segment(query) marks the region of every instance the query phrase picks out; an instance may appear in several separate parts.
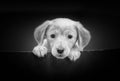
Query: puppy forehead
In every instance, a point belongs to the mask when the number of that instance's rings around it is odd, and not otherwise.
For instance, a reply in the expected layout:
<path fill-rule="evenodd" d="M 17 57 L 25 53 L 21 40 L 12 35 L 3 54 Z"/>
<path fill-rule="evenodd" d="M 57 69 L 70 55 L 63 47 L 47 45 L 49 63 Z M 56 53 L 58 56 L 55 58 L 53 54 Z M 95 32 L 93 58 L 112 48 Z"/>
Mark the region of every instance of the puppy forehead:
<path fill-rule="evenodd" d="M 59 32 L 63 33 L 67 31 L 76 32 L 75 27 L 73 26 L 60 26 L 56 25 L 58 26 L 54 25 L 50 27 L 50 31 L 61 31 Z"/>
<path fill-rule="evenodd" d="M 61 26 L 65 27 L 63 26 L 71 26 L 75 24 L 75 21 L 71 20 L 67 18 L 58 18 L 53 20 L 53 24 Z"/>
<path fill-rule="evenodd" d="M 63 18 L 59 18 L 54 20 L 53 19 L 52 24 L 50 28 L 50 32 L 51 31 L 57 30 L 63 32 L 67 30 L 74 31 L 75 33 L 75 22 L 69 19 Z"/>

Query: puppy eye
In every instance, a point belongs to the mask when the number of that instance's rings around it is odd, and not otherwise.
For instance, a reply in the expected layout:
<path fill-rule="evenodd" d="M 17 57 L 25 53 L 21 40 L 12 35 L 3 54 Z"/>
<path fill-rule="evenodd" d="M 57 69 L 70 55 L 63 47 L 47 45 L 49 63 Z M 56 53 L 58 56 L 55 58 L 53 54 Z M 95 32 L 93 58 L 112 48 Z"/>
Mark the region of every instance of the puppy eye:
<path fill-rule="evenodd" d="M 73 36 L 72 35 L 68 35 L 68 37 L 70 40 Z"/>
<path fill-rule="evenodd" d="M 55 38 L 55 34 L 51 34 L 50 36 L 51 38 Z"/>

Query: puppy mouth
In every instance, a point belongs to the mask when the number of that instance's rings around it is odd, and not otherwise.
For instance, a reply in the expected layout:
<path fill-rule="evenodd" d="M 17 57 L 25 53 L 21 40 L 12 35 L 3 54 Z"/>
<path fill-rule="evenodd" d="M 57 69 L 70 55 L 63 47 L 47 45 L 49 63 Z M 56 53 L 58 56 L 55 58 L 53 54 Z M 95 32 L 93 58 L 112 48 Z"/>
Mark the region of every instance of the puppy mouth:
<path fill-rule="evenodd" d="M 60 59 L 66 58 L 65 57 L 65 55 L 63 54 L 56 54 L 56 57 Z"/>
<path fill-rule="evenodd" d="M 63 54 L 57 54 L 58 57 L 63 57 L 65 55 Z"/>

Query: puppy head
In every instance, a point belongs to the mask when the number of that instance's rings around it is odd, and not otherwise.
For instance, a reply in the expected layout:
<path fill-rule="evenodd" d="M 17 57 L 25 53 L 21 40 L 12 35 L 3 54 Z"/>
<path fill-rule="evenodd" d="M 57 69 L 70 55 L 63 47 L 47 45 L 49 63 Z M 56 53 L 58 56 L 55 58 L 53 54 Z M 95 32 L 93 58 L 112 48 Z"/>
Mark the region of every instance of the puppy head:
<path fill-rule="evenodd" d="M 70 51 L 75 43 L 76 42 L 77 34 L 77 33 L 74 27 L 73 26 L 73 22 L 67 19 L 58 19 L 52 22 L 54 22 L 54 23 L 49 29 L 47 32 L 47 35 L 48 41 L 51 47 L 51 51 L 53 55 L 54 56 L 58 58 L 62 58 L 60 59 L 67 57 L 69 55 Z"/>
<path fill-rule="evenodd" d="M 86 47 L 86 46 L 89 42 L 91 38 L 89 31 L 83 27 L 81 23 L 74 21 L 71 20 L 66 18 L 59 18 L 55 19 L 51 21 L 47 21 L 45 22 L 41 25 L 35 29 L 34 35 L 36 42 L 37 40 L 38 45 L 45 47 L 47 47 L 47 51 L 49 49 L 50 52 L 52 52 L 52 55 L 58 58 L 62 59 L 68 56 L 70 56 L 70 58 L 74 57 L 74 56 L 78 58 L 79 56 L 79 51 L 83 51 L 84 47 Z"/>
<path fill-rule="evenodd" d="M 76 22 L 76 25 L 75 25 L 77 33 L 77 38 L 78 42 L 77 40 L 76 45 L 80 51 L 84 51 L 82 50 L 87 46 L 90 41 L 91 37 L 90 32 L 85 28 L 83 26 L 80 22 Z"/>

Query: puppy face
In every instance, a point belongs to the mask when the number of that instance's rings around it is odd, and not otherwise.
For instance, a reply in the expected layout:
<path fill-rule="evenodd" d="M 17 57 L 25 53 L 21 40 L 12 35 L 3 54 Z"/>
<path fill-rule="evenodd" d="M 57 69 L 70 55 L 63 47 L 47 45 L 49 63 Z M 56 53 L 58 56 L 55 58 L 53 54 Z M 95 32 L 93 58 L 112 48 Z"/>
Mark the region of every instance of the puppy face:
<path fill-rule="evenodd" d="M 58 58 L 64 58 L 68 56 L 72 47 L 73 47 L 76 41 L 77 35 L 76 31 L 74 27 L 75 26 L 62 26 L 54 25 L 52 26 L 51 26 L 49 30 L 47 32 L 47 38 L 50 45 L 51 51 L 54 56 Z"/>
<path fill-rule="evenodd" d="M 57 57 L 55 58 L 63 59 L 68 56 L 71 60 L 75 60 L 79 58 L 81 54 L 80 51 L 84 51 L 83 50 L 88 44 L 91 38 L 90 32 L 79 22 L 71 20 L 72 19 L 64 18 L 57 18 L 55 19 L 54 19 L 50 21 L 50 20 L 45 22 L 41 25 L 36 28 L 34 34 L 35 40 L 37 41 L 38 45 L 34 47 L 33 52 L 36 55 L 40 57 L 43 57 L 47 52 L 51 52 L 53 56 Z"/>

